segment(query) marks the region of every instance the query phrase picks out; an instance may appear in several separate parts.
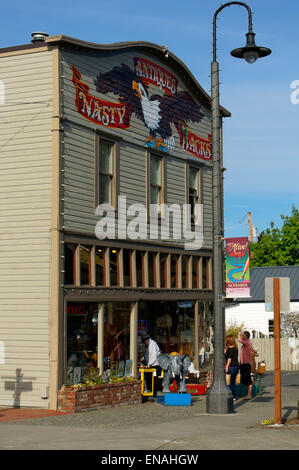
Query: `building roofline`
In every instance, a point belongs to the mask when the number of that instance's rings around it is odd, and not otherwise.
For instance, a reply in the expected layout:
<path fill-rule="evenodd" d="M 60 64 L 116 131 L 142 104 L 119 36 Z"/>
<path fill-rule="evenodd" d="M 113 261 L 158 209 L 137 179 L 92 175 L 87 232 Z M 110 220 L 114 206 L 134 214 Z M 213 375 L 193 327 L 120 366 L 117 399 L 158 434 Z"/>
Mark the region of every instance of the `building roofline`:
<path fill-rule="evenodd" d="M 110 44 L 101 44 L 79 40 L 79 39 L 63 35 L 47 36 L 43 42 L 38 42 L 33 44 L 29 44 L 0 49 L 0 53 L 9 52 L 20 51 L 23 49 L 35 49 L 39 47 L 50 46 L 60 46 L 78 48 L 99 51 L 115 51 L 121 49 L 139 48 L 153 51 L 165 59 L 167 53 L 167 59 L 174 67 L 178 69 L 183 76 L 188 80 L 193 91 L 206 104 L 209 109 L 211 108 L 211 97 L 201 86 L 197 80 L 185 64 L 174 54 L 165 47 L 151 42 L 143 41 L 134 41 L 118 42 Z M 221 117 L 230 117 L 231 113 L 224 107 L 220 106 Z"/>

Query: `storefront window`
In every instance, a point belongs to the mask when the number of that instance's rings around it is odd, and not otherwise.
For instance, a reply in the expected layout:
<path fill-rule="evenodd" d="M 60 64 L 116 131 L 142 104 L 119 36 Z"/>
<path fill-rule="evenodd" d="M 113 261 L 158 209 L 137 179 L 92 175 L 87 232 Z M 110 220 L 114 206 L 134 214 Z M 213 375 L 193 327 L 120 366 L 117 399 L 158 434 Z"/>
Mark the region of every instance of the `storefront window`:
<path fill-rule="evenodd" d="M 98 335 L 98 304 L 94 303 L 68 303 L 67 308 L 67 359 L 66 382 L 69 384 L 75 384 L 98 376 L 99 370 L 97 367 L 98 353 L 97 349 Z M 130 359 L 130 322 L 131 308 L 130 303 L 120 302 L 104 303 L 104 369 L 108 368 L 116 373 L 120 376 L 125 375 L 131 375 L 132 367 L 132 362 Z"/>
<path fill-rule="evenodd" d="M 123 303 L 125 302 L 105 303 L 104 343 L 104 365 L 106 369 L 109 368 L 121 375 L 120 368 L 125 368 L 125 362 L 130 360 L 129 353 L 130 355 L 130 313 L 131 315 L 130 303 Z"/>
<path fill-rule="evenodd" d="M 97 366 L 97 328 L 98 308 L 98 304 L 76 303 L 69 303 L 67 307 L 67 383 L 72 384 L 78 383 L 93 375 Z"/>
<path fill-rule="evenodd" d="M 75 245 L 70 243 L 66 243 L 65 246 L 65 285 L 74 285 L 75 283 L 75 278 L 74 260 L 75 254 Z"/>
<path fill-rule="evenodd" d="M 99 286 L 103 286 L 104 284 L 104 250 L 100 248 L 96 247 L 95 252 L 95 256 L 96 276 L 96 285 Z"/>
<path fill-rule="evenodd" d="M 82 286 L 91 284 L 90 277 L 90 251 L 91 253 L 90 247 L 86 246 L 80 245 L 80 283 Z"/>
<path fill-rule="evenodd" d="M 158 343 L 162 352 L 168 354 L 175 352 L 182 354 L 190 354 L 192 361 L 194 358 L 194 302 L 189 301 L 179 302 L 157 302 L 150 301 L 146 302 L 140 302 L 139 307 L 139 322 L 138 349 L 139 355 L 142 355 L 143 348 L 142 341 L 142 336 L 146 328 L 148 334 Z"/>

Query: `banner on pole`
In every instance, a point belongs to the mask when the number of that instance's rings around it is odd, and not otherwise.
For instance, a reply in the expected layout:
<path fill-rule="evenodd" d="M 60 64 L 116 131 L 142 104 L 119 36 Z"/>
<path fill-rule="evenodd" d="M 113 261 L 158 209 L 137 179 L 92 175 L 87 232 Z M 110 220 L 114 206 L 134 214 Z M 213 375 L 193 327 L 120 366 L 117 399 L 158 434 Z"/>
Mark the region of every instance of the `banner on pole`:
<path fill-rule="evenodd" d="M 236 238 L 226 238 L 225 253 L 226 279 L 226 298 L 239 298 L 250 297 L 250 285 L 249 262 L 249 248 L 248 237 L 240 237 Z"/>

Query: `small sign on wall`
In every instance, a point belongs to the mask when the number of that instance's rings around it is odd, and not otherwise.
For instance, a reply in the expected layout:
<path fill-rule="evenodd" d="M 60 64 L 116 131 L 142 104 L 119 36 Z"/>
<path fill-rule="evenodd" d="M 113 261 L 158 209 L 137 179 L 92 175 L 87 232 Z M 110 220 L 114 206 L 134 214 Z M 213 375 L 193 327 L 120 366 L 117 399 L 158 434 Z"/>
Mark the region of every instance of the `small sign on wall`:
<path fill-rule="evenodd" d="M 281 280 L 280 281 L 280 311 L 285 312 L 290 311 L 290 278 L 285 277 L 281 277 L 277 279 Z M 274 312 L 273 281 L 274 278 L 265 278 L 265 312 Z"/>

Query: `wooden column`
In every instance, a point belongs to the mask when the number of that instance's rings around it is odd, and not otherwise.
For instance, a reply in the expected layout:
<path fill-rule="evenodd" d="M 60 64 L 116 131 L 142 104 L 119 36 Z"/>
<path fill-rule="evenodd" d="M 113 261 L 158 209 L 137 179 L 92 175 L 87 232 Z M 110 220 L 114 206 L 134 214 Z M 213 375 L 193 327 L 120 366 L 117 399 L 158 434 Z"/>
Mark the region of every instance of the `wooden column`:
<path fill-rule="evenodd" d="M 276 424 L 281 424 L 281 376 L 280 353 L 280 278 L 273 278 L 273 287 L 274 309 L 274 347 L 275 365 L 274 363 L 275 370 L 274 374 L 275 382 L 275 420 Z"/>
<path fill-rule="evenodd" d="M 199 329 L 199 303 L 198 299 L 195 303 L 194 310 L 194 366 L 198 371 L 199 365 L 199 333 L 198 335 Z"/>
<path fill-rule="evenodd" d="M 133 377 L 137 377 L 138 354 L 137 347 L 138 324 L 138 302 L 132 302 L 131 304 L 130 327 L 130 358 L 132 361 L 132 375 Z"/>
<path fill-rule="evenodd" d="M 102 303 L 98 305 L 98 326 L 97 347 L 97 366 L 99 369 L 99 375 L 102 375 L 104 371 L 104 312 L 105 308 L 103 303 Z"/>

